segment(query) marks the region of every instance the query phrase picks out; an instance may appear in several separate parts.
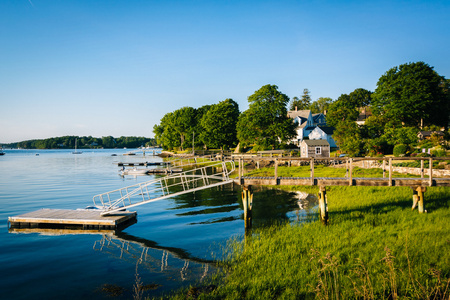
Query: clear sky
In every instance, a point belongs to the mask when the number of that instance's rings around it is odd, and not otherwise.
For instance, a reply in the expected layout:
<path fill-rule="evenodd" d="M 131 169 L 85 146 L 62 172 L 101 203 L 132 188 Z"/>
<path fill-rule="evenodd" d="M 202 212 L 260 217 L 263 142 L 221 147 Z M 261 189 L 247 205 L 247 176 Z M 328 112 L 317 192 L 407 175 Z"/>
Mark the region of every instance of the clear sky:
<path fill-rule="evenodd" d="M 5 143 L 67 135 L 92 136 L 153 136 L 152 128 L 167 113 L 185 106 L 198 107 L 231 98 L 239 103 L 241 111 L 248 109 L 247 97 L 266 84 L 275 84 L 288 97 L 301 96 L 304 88 L 309 88 L 313 100 L 322 97 L 336 98 L 359 87 L 374 91 L 378 80 L 389 68 L 410 62 L 425 61 L 441 75 L 450 79 L 450 1 L 394 1 L 326 1 L 224 1 L 52 0 L 0 0 L 0 142 Z"/>

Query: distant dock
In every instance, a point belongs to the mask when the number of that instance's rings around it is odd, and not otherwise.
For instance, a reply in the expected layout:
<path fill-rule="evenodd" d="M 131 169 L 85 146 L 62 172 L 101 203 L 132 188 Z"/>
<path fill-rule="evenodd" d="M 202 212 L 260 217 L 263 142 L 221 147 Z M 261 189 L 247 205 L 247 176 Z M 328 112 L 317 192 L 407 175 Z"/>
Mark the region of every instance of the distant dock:
<path fill-rule="evenodd" d="M 118 166 L 122 167 L 123 166 L 127 167 L 127 166 L 131 167 L 136 166 L 165 166 L 170 165 L 170 163 L 164 162 L 146 162 L 130 163 L 126 163 L 120 162 L 119 161 Z"/>
<path fill-rule="evenodd" d="M 131 224 L 135 223 L 137 214 L 136 212 L 121 211 L 116 213 L 105 216 L 101 215 L 99 210 L 78 210 L 56 209 L 41 209 L 39 210 L 8 218 L 9 223 L 11 228 L 54 228 L 94 230 L 114 230 L 126 227 Z"/>

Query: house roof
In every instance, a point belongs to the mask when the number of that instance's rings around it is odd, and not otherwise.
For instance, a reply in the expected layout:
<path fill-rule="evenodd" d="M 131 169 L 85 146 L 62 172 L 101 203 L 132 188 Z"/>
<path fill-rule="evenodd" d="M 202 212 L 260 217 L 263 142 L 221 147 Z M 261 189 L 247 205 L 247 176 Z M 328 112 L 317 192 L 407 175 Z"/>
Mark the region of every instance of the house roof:
<path fill-rule="evenodd" d="M 302 118 L 307 119 L 310 113 L 310 110 L 296 110 L 292 111 L 288 111 L 288 117 L 294 119 L 297 117 L 301 117 Z"/>
<path fill-rule="evenodd" d="M 319 118 L 321 116 L 325 116 L 321 113 L 315 113 L 317 114 L 312 114 L 313 119 L 315 120 Z"/>
<path fill-rule="evenodd" d="M 325 133 L 328 135 L 332 135 L 335 129 L 334 127 L 328 126 L 318 126 L 318 128 L 319 128 Z"/>
<path fill-rule="evenodd" d="M 302 143 L 304 143 L 309 146 L 330 146 L 328 142 L 329 141 L 323 140 L 303 140 Z"/>
<path fill-rule="evenodd" d="M 444 136 L 444 132 L 440 131 L 419 131 L 418 135 L 425 136 L 430 136 L 434 133 L 438 135 L 439 136 Z"/>

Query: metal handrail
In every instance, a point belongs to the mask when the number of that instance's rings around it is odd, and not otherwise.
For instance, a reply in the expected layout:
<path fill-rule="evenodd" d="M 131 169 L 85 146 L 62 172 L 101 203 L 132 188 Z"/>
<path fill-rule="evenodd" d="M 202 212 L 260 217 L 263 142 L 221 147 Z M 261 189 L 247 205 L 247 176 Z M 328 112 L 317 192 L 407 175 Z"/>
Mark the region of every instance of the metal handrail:
<path fill-rule="evenodd" d="M 229 175 L 236 170 L 234 161 L 225 161 L 214 164 L 172 175 L 125 187 L 93 196 L 94 206 L 104 211 L 100 215 L 105 215 L 114 212 L 163 199 L 183 194 L 226 184 L 232 182 Z"/>

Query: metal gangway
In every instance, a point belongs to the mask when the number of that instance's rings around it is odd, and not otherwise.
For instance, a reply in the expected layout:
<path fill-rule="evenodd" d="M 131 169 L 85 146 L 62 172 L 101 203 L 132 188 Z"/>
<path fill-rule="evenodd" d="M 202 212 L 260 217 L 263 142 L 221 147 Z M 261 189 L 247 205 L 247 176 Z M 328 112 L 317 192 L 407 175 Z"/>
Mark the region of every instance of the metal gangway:
<path fill-rule="evenodd" d="M 229 177 L 231 173 L 235 171 L 235 161 L 221 161 L 223 162 L 213 163 L 202 167 L 144 182 L 100 194 L 93 197 L 94 206 L 102 211 L 100 215 L 106 215 L 133 207 L 184 194 L 227 184 L 234 181 Z"/>

